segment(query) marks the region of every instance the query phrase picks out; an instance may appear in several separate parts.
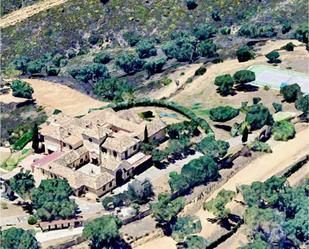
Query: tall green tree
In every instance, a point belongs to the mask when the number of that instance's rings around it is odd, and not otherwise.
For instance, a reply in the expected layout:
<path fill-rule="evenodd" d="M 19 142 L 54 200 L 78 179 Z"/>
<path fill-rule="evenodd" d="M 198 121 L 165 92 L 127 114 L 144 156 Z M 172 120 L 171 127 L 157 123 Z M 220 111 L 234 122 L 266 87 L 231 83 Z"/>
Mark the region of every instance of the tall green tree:
<path fill-rule="evenodd" d="M 35 153 L 38 153 L 39 149 L 39 138 L 38 127 L 36 123 L 35 123 L 32 130 L 33 135 L 32 138 L 32 147 Z"/>
<path fill-rule="evenodd" d="M 214 83 L 217 87 L 218 85 L 218 91 L 222 96 L 226 96 L 232 93 L 233 86 L 234 84 L 234 80 L 231 75 L 227 74 L 226 74 L 215 77 L 215 81 Z"/>
<path fill-rule="evenodd" d="M 33 233 L 20 228 L 10 227 L 12 228 L 7 229 L 3 231 L 0 231 L 0 248 L 3 249 L 39 249 L 39 244 L 35 237 Z"/>
<path fill-rule="evenodd" d="M 17 193 L 19 195 L 24 198 L 30 197 L 29 196 L 31 191 L 35 186 L 35 181 L 33 175 L 28 170 L 24 172 L 22 169 L 21 171 L 12 178 L 9 180 L 9 184 L 13 192 Z"/>
<path fill-rule="evenodd" d="M 210 136 L 203 138 L 202 141 L 197 144 L 197 149 L 205 155 L 209 156 L 213 158 L 218 159 L 224 157 L 227 153 L 228 150 L 230 146 L 228 142 L 221 140 L 214 140 L 216 139 L 212 136 Z"/>
<path fill-rule="evenodd" d="M 83 231 L 83 236 L 91 241 L 91 248 L 97 249 L 101 249 L 106 248 L 104 249 L 115 248 L 121 248 L 121 239 L 119 234 L 119 230 L 122 224 L 120 220 L 116 217 L 111 215 L 105 215 L 95 219 L 89 222 L 87 222 Z"/>

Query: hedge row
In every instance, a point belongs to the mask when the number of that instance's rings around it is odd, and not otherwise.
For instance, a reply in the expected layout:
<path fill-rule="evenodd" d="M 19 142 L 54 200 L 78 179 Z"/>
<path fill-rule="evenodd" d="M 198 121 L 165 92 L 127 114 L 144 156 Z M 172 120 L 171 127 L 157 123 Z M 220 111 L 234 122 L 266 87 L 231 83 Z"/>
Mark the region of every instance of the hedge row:
<path fill-rule="evenodd" d="M 26 144 L 31 141 L 33 136 L 33 132 L 28 132 L 26 133 L 19 139 L 14 143 L 12 147 L 13 147 L 14 150 L 19 150 L 23 149 Z"/>
<path fill-rule="evenodd" d="M 116 111 L 127 109 L 134 107 L 145 106 L 150 106 L 161 107 L 169 109 L 179 113 L 188 118 L 192 121 L 198 124 L 198 126 L 202 128 L 205 132 L 207 134 L 215 135 L 213 131 L 207 122 L 207 121 L 197 116 L 194 112 L 187 108 L 181 105 L 174 102 L 164 100 L 150 99 L 138 99 L 136 100 L 131 100 L 118 103 L 112 103 L 106 106 L 99 108 L 93 108 L 88 111 L 90 112 L 95 110 L 99 110 L 107 108 L 111 108 L 115 110 Z"/>

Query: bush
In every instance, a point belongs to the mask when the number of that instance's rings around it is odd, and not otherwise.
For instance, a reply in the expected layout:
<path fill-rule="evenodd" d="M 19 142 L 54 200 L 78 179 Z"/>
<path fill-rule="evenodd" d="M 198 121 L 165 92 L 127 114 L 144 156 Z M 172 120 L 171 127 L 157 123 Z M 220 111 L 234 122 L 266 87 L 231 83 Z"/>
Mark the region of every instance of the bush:
<path fill-rule="evenodd" d="M 52 59 L 52 63 L 57 67 L 59 67 L 61 63 L 64 59 L 66 59 L 65 55 L 57 53 L 57 54 L 54 55 Z"/>
<path fill-rule="evenodd" d="M 198 5 L 196 1 L 197 0 L 186 0 L 186 4 L 188 9 L 191 10 L 195 9 Z"/>
<path fill-rule="evenodd" d="M 215 44 L 214 44 L 212 40 L 205 40 L 198 44 L 196 51 L 199 56 L 206 57 L 212 57 L 216 55 L 216 52 L 217 48 Z"/>
<path fill-rule="evenodd" d="M 244 62 L 249 60 L 254 59 L 255 54 L 254 53 L 248 46 L 242 46 L 244 47 L 240 47 L 236 52 L 236 55 L 239 62 Z"/>
<path fill-rule="evenodd" d="M 229 35 L 231 31 L 232 30 L 228 27 L 226 26 L 220 29 L 220 33 L 223 35 Z"/>
<path fill-rule="evenodd" d="M 203 237 L 195 235 L 188 235 L 183 243 L 184 244 L 184 248 L 189 249 L 204 249 L 206 248 L 208 243 L 207 242 Z"/>
<path fill-rule="evenodd" d="M 67 57 L 70 59 L 76 57 L 77 54 L 75 50 L 74 49 L 71 49 L 67 50 Z"/>
<path fill-rule="evenodd" d="M 22 72 L 24 75 L 27 71 L 27 65 L 30 60 L 29 57 L 25 56 L 20 56 L 20 57 L 14 60 L 13 63 L 12 63 L 15 69 L 22 71 Z"/>
<path fill-rule="evenodd" d="M 141 59 L 143 58 L 147 58 L 153 56 L 155 56 L 157 53 L 156 49 L 153 43 L 154 42 L 152 42 L 148 40 L 142 40 L 138 42 L 136 46 L 136 51 L 138 55 Z"/>
<path fill-rule="evenodd" d="M 36 217 L 32 215 L 30 215 L 28 219 L 28 223 L 29 225 L 33 225 L 37 223 L 37 221 L 38 221 Z"/>
<path fill-rule="evenodd" d="M 282 86 L 280 90 L 280 94 L 283 95 L 284 100 L 290 103 L 295 101 L 297 98 L 300 93 L 301 95 L 301 90 L 300 86 L 296 83 L 289 85 Z"/>
<path fill-rule="evenodd" d="M 36 61 L 32 61 L 28 62 L 27 67 L 27 73 L 31 74 L 40 73 L 44 66 L 45 66 L 43 62 L 44 61 L 38 60 L 34 60 Z"/>
<path fill-rule="evenodd" d="M 203 67 L 199 67 L 195 72 L 194 76 L 200 76 L 205 74 L 206 72 L 206 67 L 202 66 Z"/>
<path fill-rule="evenodd" d="M 97 44 L 100 40 L 100 36 L 96 34 L 91 34 L 89 38 L 88 37 L 88 42 L 92 45 L 93 45 Z"/>
<path fill-rule="evenodd" d="M 253 97 L 253 104 L 258 104 L 262 99 L 259 97 Z"/>
<path fill-rule="evenodd" d="M 116 58 L 116 60 L 115 64 L 124 71 L 124 72 L 129 74 L 138 72 L 139 71 L 143 68 L 144 62 L 144 61 L 140 59 L 140 58 L 133 54 L 122 54 Z"/>
<path fill-rule="evenodd" d="M 28 143 L 32 140 L 33 134 L 32 132 L 28 132 L 26 133 L 13 144 L 12 148 L 15 150 L 22 150 L 25 146 Z"/>
<path fill-rule="evenodd" d="M 12 93 L 13 96 L 18 97 L 26 98 L 31 99 L 34 91 L 32 87 L 26 82 L 16 79 L 18 80 L 14 80 L 11 85 Z"/>
<path fill-rule="evenodd" d="M 219 93 L 223 96 L 227 96 L 227 95 L 232 93 L 232 89 L 234 84 L 234 81 L 231 75 L 229 74 L 225 74 L 216 77 L 215 80 L 214 84 L 219 87 L 218 89 Z"/>
<path fill-rule="evenodd" d="M 281 47 L 287 51 L 294 51 L 294 49 L 295 45 L 291 42 L 287 43 L 285 46 Z"/>
<path fill-rule="evenodd" d="M 52 65 L 48 65 L 46 68 L 46 72 L 48 76 L 57 76 L 59 74 L 60 70 L 60 68 Z"/>
<path fill-rule="evenodd" d="M 236 84 L 244 84 L 250 82 L 255 81 L 255 73 L 253 71 L 247 70 L 239 70 L 241 71 L 237 71 L 233 76 L 234 80 Z"/>
<path fill-rule="evenodd" d="M 242 25 L 238 32 L 239 37 L 240 36 L 243 36 L 251 38 L 263 37 L 268 38 L 276 36 L 277 33 L 276 32 L 273 27 L 274 26 L 268 25 L 261 25 L 257 26 L 256 24 L 246 24 Z"/>
<path fill-rule="evenodd" d="M 251 128 L 251 130 L 254 130 L 262 128 L 265 125 L 271 125 L 273 124 L 273 120 L 272 116 L 267 107 L 266 107 L 262 104 L 257 104 L 250 106 L 248 109 L 245 120 Z"/>
<path fill-rule="evenodd" d="M 287 33 L 292 29 L 292 25 L 291 22 L 287 21 L 285 21 L 282 26 L 282 31 L 281 29 L 282 33 L 282 34 L 286 34 Z"/>
<path fill-rule="evenodd" d="M 106 64 L 112 60 L 110 59 L 112 59 L 110 54 L 104 51 L 100 51 L 102 52 L 97 53 L 94 58 L 93 61 L 93 62 L 102 64 Z"/>
<path fill-rule="evenodd" d="M 277 122 L 273 125 L 272 132 L 273 135 L 275 140 L 282 141 L 286 141 L 293 138 L 295 136 L 295 132 L 296 133 L 294 124 L 288 121 L 279 121 L 281 122 Z"/>
<path fill-rule="evenodd" d="M 215 21 L 221 21 L 221 19 L 220 14 L 218 10 L 214 10 L 211 15 L 212 19 Z"/>
<path fill-rule="evenodd" d="M 294 34 L 294 37 L 301 42 L 305 43 L 307 44 L 309 40 L 309 24 L 307 23 L 302 23 L 304 24 L 300 24 L 296 30 Z"/>
<path fill-rule="evenodd" d="M 123 80 L 116 77 L 113 77 L 108 79 L 102 80 L 97 82 L 94 89 L 94 93 L 98 96 L 106 100 L 113 101 L 123 101 L 124 99 L 124 95 L 133 93 L 133 89 L 128 83 L 126 80 Z"/>
<path fill-rule="evenodd" d="M 309 96 L 308 94 L 306 95 L 299 95 L 295 103 L 295 106 L 297 110 L 299 110 L 303 111 L 303 112 L 305 116 L 305 117 L 309 118 Z"/>
<path fill-rule="evenodd" d="M 275 113 L 283 111 L 282 110 L 282 104 L 274 102 L 275 103 L 272 103 L 273 108 L 275 109 Z"/>
<path fill-rule="evenodd" d="M 141 39 L 141 35 L 137 32 L 133 31 L 134 32 L 128 32 L 124 33 L 123 38 L 124 36 L 124 38 L 128 43 L 131 47 L 136 45 Z"/>
<path fill-rule="evenodd" d="M 97 81 L 106 79 L 110 77 L 109 72 L 106 66 L 101 64 L 95 63 L 92 64 L 84 66 L 79 69 L 74 69 L 70 71 L 71 76 L 77 80 L 87 83 L 92 82 L 97 82 Z"/>
<path fill-rule="evenodd" d="M 268 60 L 269 63 L 278 63 L 281 61 L 278 59 L 280 56 L 279 52 L 275 51 L 273 51 L 265 55 L 265 56 Z"/>
<path fill-rule="evenodd" d="M 216 34 L 217 30 L 216 29 L 213 25 L 201 24 L 203 25 L 200 25 L 194 29 L 194 36 L 199 40 L 204 40 L 208 39 L 212 37 Z"/>
<path fill-rule="evenodd" d="M 234 108 L 229 106 L 221 106 L 214 108 L 210 109 L 210 119 L 217 122 L 225 122 L 230 120 L 236 117 L 239 113 L 239 109 Z"/>
<path fill-rule="evenodd" d="M 154 74 L 162 72 L 162 69 L 166 62 L 166 59 L 164 58 L 158 58 L 160 59 L 156 59 L 146 62 L 144 66 L 149 76 Z"/>
<path fill-rule="evenodd" d="M 250 149 L 253 151 L 264 152 L 269 153 L 273 152 L 272 151 L 269 145 L 266 143 L 256 140 L 255 140 L 249 144 L 248 147 Z"/>

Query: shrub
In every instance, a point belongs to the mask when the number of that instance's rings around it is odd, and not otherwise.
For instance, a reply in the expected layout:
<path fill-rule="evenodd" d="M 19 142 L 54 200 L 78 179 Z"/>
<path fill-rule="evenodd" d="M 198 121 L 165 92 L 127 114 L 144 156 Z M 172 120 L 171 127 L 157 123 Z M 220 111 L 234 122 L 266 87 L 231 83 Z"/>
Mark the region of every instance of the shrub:
<path fill-rule="evenodd" d="M 269 63 L 277 63 L 281 61 L 278 59 L 280 56 L 279 52 L 275 51 L 273 51 L 265 55 L 265 56 L 268 60 Z"/>
<path fill-rule="evenodd" d="M 287 33 L 292 29 L 292 25 L 291 22 L 287 21 L 285 21 L 282 26 L 282 31 L 281 29 L 282 33 L 282 34 L 286 34 Z"/>
<path fill-rule="evenodd" d="M 290 102 L 294 102 L 297 98 L 298 95 L 301 94 L 301 90 L 300 86 L 296 83 L 289 85 L 282 86 L 280 90 L 280 94 L 283 95 L 284 100 L 290 103 Z"/>
<path fill-rule="evenodd" d="M 275 140 L 284 141 L 286 141 L 293 138 L 295 135 L 295 125 L 288 121 L 279 121 L 281 122 L 277 122 L 273 125 L 272 132 L 273 135 Z"/>
<path fill-rule="evenodd" d="M 301 42 L 305 43 L 307 44 L 309 40 L 309 27 L 308 23 L 302 23 L 304 24 L 300 24 L 296 30 L 294 34 L 294 37 Z"/>
<path fill-rule="evenodd" d="M 282 104 L 274 102 L 275 103 L 272 103 L 273 108 L 275 109 L 275 113 L 283 111 L 282 110 Z"/>
<path fill-rule="evenodd" d="M 197 0 L 186 0 L 186 4 L 188 9 L 191 10 L 195 9 L 198 5 L 196 1 Z"/>
<path fill-rule="evenodd" d="M 129 73 L 134 73 L 140 71 L 143 67 L 144 63 L 145 62 L 136 56 L 137 55 L 131 54 L 122 54 L 116 58 L 116 60 L 115 64 L 120 68 L 126 73 L 131 74 Z"/>
<path fill-rule="evenodd" d="M 214 10 L 211 15 L 212 19 L 215 21 L 221 21 L 221 19 L 220 14 L 218 10 Z"/>
<path fill-rule="evenodd" d="M 216 76 L 214 84 L 219 87 L 218 88 L 219 93 L 223 96 L 227 96 L 227 95 L 232 93 L 232 89 L 234 84 L 234 81 L 231 75 L 229 74 L 223 74 L 225 75 Z"/>
<path fill-rule="evenodd" d="M 225 122 L 234 118 L 239 115 L 239 109 L 234 108 L 229 106 L 221 106 L 214 108 L 210 109 L 210 119 L 217 122 Z"/>
<path fill-rule="evenodd" d="M 149 76 L 154 74 L 162 72 L 162 69 L 166 62 L 166 59 L 164 58 L 158 58 L 160 59 L 156 59 L 146 62 L 144 66 Z"/>
<path fill-rule="evenodd" d="M 112 60 L 110 59 L 112 59 L 110 54 L 104 51 L 100 51 L 102 52 L 97 53 L 94 58 L 93 61 L 93 62 L 97 63 L 106 64 Z"/>
<path fill-rule="evenodd" d="M 231 29 L 228 27 L 226 26 L 220 29 L 220 33 L 223 35 L 227 35 L 231 33 Z"/>
<path fill-rule="evenodd" d="M 197 39 L 201 40 L 205 40 L 210 38 L 214 36 L 215 35 L 217 31 L 215 27 L 212 25 L 207 24 L 204 24 L 200 25 L 194 29 L 194 35 Z"/>
<path fill-rule="evenodd" d="M 253 59 L 255 55 L 253 51 L 247 46 L 242 46 L 244 47 L 240 47 L 236 52 L 236 55 L 239 62 L 243 62 Z"/>
<path fill-rule="evenodd" d="M 16 79 L 18 80 L 14 80 L 11 85 L 12 93 L 13 96 L 18 97 L 26 98 L 31 99 L 34 91 L 32 87 L 26 82 Z"/>
<path fill-rule="evenodd" d="M 162 84 L 165 86 L 170 85 L 168 84 L 172 83 L 172 79 L 168 78 L 169 77 L 165 77 L 161 79 L 160 82 Z"/>
<path fill-rule="evenodd" d="M 74 49 L 71 49 L 67 50 L 67 57 L 70 59 L 76 57 L 77 54 L 75 50 Z"/>
<path fill-rule="evenodd" d="M 236 84 L 244 84 L 250 82 L 255 81 L 255 73 L 253 71 L 247 70 L 239 70 L 241 71 L 237 71 L 233 76 L 234 80 Z"/>
<path fill-rule="evenodd" d="M 258 104 L 262 99 L 259 97 L 253 97 L 253 104 Z"/>
<path fill-rule="evenodd" d="M 253 151 L 264 152 L 269 153 L 273 152 L 272 151 L 269 145 L 266 143 L 256 140 L 252 141 L 254 142 L 249 143 L 248 147 Z"/>
<path fill-rule="evenodd" d="M 96 34 L 91 34 L 89 38 L 88 37 L 88 42 L 92 45 L 93 45 L 97 44 L 100 40 L 100 36 Z"/>
<path fill-rule="evenodd" d="M 112 78 L 101 80 L 97 82 L 94 89 L 94 93 L 100 97 L 107 100 L 114 101 L 121 101 L 125 100 L 123 98 L 126 93 L 130 94 L 133 92 L 133 88 L 130 86 L 126 80 L 123 80 L 116 77 L 112 77 Z"/>
<path fill-rule="evenodd" d="M 203 237 L 195 235 L 188 235 L 183 243 L 186 246 L 183 248 L 190 249 L 205 249 L 208 243 L 207 242 Z"/>
<path fill-rule="evenodd" d="M 200 67 L 196 70 L 194 75 L 196 76 L 200 76 L 205 74 L 206 72 L 206 67 L 202 66 L 203 67 Z"/>
<path fill-rule="evenodd" d="M 147 58 L 153 56 L 155 56 L 157 53 L 156 49 L 153 43 L 154 42 L 152 42 L 148 40 L 142 40 L 138 42 L 136 46 L 136 51 L 139 57 L 142 58 Z"/>
<path fill-rule="evenodd" d="M 57 76 L 59 74 L 60 70 L 60 68 L 52 65 L 48 65 L 46 68 L 46 72 L 48 76 Z"/>
<path fill-rule="evenodd" d="M 32 61 L 28 62 L 27 67 L 27 73 L 31 74 L 40 73 L 44 66 L 45 66 L 43 62 L 44 61 L 38 60 L 34 60 L 36 61 Z"/>
<path fill-rule="evenodd" d="M 262 104 L 257 104 L 250 106 L 248 109 L 245 120 L 251 128 L 251 130 L 254 130 L 262 128 L 265 125 L 271 125 L 273 124 L 273 120 L 272 116 L 267 107 L 266 107 Z"/>
<path fill-rule="evenodd" d="M 124 38 L 128 43 L 130 46 L 134 46 L 141 40 L 141 36 L 138 32 L 132 31 L 134 32 L 128 32 L 124 33 L 123 38 L 124 36 Z"/>
<path fill-rule="evenodd" d="M 29 57 L 25 56 L 20 56 L 20 57 L 16 59 L 13 61 L 13 65 L 15 68 L 16 69 L 22 71 L 23 74 L 27 72 L 27 65 L 30 60 Z"/>
<path fill-rule="evenodd" d="M 101 64 L 95 63 L 92 64 L 84 66 L 79 69 L 74 69 L 70 71 L 71 76 L 77 80 L 87 83 L 92 82 L 97 82 L 97 81 L 106 79 L 110 77 L 109 72 L 106 66 Z"/>
<path fill-rule="evenodd" d="M 294 49 L 295 45 L 291 42 L 287 43 L 285 46 L 281 47 L 287 51 L 294 51 Z"/>
<path fill-rule="evenodd" d="M 306 95 L 299 95 L 295 103 L 295 106 L 297 110 L 299 110 L 303 111 L 303 112 L 305 116 L 305 117 L 309 118 L 309 96 L 308 94 Z"/>
<path fill-rule="evenodd" d="M 257 35 L 257 27 L 255 25 L 249 24 L 245 24 L 241 26 L 238 32 L 239 37 L 240 36 L 244 36 L 246 37 L 255 38 Z"/>
<path fill-rule="evenodd" d="M 31 132 L 27 132 L 13 144 L 12 148 L 15 150 L 22 150 L 28 142 L 29 143 L 32 139 L 33 133 Z"/>
<path fill-rule="evenodd" d="M 28 223 L 29 225 L 33 225 L 37 223 L 37 221 L 38 221 L 36 217 L 32 215 L 30 215 L 28 219 Z"/>
<path fill-rule="evenodd" d="M 268 25 L 261 25 L 257 26 L 256 24 L 246 24 L 242 25 L 238 32 L 239 37 L 240 36 L 243 36 L 251 38 L 264 37 L 268 38 L 276 36 L 277 33 L 276 32 L 273 27 L 274 26 Z"/>
<path fill-rule="evenodd" d="M 198 44 L 196 51 L 199 56 L 206 57 L 212 57 L 216 55 L 216 52 L 217 48 L 215 44 L 214 44 L 212 40 L 205 40 Z"/>
<path fill-rule="evenodd" d="M 52 63 L 57 67 L 61 66 L 60 65 L 62 60 L 66 58 L 65 57 L 63 54 L 58 53 L 54 55 L 52 59 Z"/>

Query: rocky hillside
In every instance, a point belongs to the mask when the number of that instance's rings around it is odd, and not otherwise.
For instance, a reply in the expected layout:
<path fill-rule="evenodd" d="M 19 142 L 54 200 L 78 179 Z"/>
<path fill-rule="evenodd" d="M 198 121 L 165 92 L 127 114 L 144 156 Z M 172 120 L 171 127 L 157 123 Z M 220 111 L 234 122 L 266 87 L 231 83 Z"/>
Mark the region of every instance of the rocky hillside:
<path fill-rule="evenodd" d="M 135 30 L 144 35 L 152 35 L 161 40 L 168 39 L 172 31 L 178 28 L 191 30 L 199 23 L 211 23 L 218 28 L 226 26 L 232 28 L 232 32 L 238 29 L 243 23 L 255 23 L 261 26 L 267 24 L 276 27 L 288 22 L 297 25 L 308 20 L 308 15 L 305 0 L 284 1 L 278 0 L 267 1 L 263 0 L 190 0 L 133 0 L 129 1 L 117 0 L 72 0 L 53 8 L 39 13 L 15 25 L 2 29 L 2 62 L 4 66 L 9 64 L 13 59 L 22 55 L 27 55 L 32 58 L 38 58 L 47 52 L 62 51 L 71 48 L 81 48 L 87 51 L 93 41 L 100 43 L 111 41 L 113 45 L 122 47 L 127 45 L 123 37 L 124 32 Z"/>

